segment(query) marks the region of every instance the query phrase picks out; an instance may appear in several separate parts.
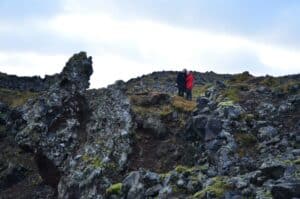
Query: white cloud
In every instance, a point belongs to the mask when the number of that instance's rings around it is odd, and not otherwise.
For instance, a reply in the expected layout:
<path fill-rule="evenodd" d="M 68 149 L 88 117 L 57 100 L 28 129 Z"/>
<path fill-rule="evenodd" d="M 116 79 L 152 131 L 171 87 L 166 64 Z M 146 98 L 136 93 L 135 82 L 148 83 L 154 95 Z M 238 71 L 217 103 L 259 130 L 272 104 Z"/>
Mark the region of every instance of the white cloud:
<path fill-rule="evenodd" d="M 68 58 L 69 55 L 47 55 L 34 52 L 0 52 L 0 71 L 5 72 L 9 74 L 15 74 L 21 76 L 27 76 L 38 75 L 43 76 L 46 74 L 52 74 L 60 72 Z"/>
<path fill-rule="evenodd" d="M 269 70 L 264 73 L 277 74 L 299 72 L 300 60 L 296 58 L 300 56 L 300 51 L 293 51 L 274 46 L 262 44 L 239 36 L 208 32 L 197 29 L 188 29 L 170 26 L 170 25 L 148 20 L 139 20 L 137 19 L 133 21 L 117 19 L 105 14 L 86 14 L 71 13 L 58 16 L 49 23 L 52 30 L 64 35 L 82 40 L 95 48 L 98 45 L 105 43 L 122 46 L 126 49 L 127 44 L 134 46 L 148 65 L 170 66 L 185 66 L 197 69 L 199 65 L 202 70 L 214 70 L 218 72 L 239 72 L 238 68 L 234 71 L 230 71 L 226 70 L 229 65 L 238 63 L 226 63 L 226 60 L 234 61 L 226 57 L 233 56 L 243 51 L 252 53 L 259 61 L 263 65 Z M 114 62 L 113 57 L 111 61 L 106 63 L 108 69 Z M 96 65 L 101 64 L 101 60 L 97 60 Z M 122 57 L 122 54 L 116 54 L 117 57 Z M 133 58 L 130 62 L 137 62 Z M 133 68 L 129 65 L 128 71 Z M 142 67 L 146 63 L 140 63 Z M 257 74 L 255 70 L 250 72 Z M 126 56 L 122 59 L 128 59 Z M 159 68 L 162 70 L 166 68 Z"/>
<path fill-rule="evenodd" d="M 112 54 L 103 54 L 99 55 L 93 56 L 93 62 L 95 62 L 98 64 L 94 64 L 94 73 L 91 79 L 91 86 L 94 87 L 104 86 L 108 84 L 111 84 L 120 79 L 125 80 L 125 81 L 142 74 L 149 73 L 159 69 L 158 67 L 152 66 L 146 63 L 142 63 L 134 61 L 118 55 Z"/>
<path fill-rule="evenodd" d="M 299 73 L 300 71 L 300 58 L 299 60 L 300 55 L 300 51 L 286 49 L 273 46 L 258 45 L 256 48 L 259 55 L 260 55 L 260 59 L 263 64 L 267 66 L 272 70 L 274 70 L 269 73 L 274 73 L 278 75 L 284 73 L 284 74 Z"/>
<path fill-rule="evenodd" d="M 93 87 L 105 86 L 119 79 L 127 80 L 133 77 L 159 70 L 180 70 L 184 67 L 199 71 L 213 71 L 221 73 L 233 73 L 242 72 L 249 63 L 249 57 L 255 59 L 251 64 L 258 64 L 250 68 L 250 72 L 257 75 L 267 74 L 280 75 L 300 72 L 300 51 L 287 49 L 274 45 L 268 45 L 241 36 L 205 31 L 201 29 L 185 28 L 143 18 L 123 18 L 115 15 L 119 8 L 112 3 L 90 0 L 86 1 L 78 0 L 65 0 L 65 11 L 47 21 L 38 21 L 32 22 L 33 31 L 40 29 L 53 33 L 63 38 L 71 39 L 85 44 L 85 51 L 94 58 L 94 74 L 91 81 Z M 37 51 L 33 52 L 0 52 L 0 71 L 22 75 L 37 75 L 52 74 L 61 70 L 70 55 L 60 54 L 54 55 L 43 54 Z M 134 51 L 133 55 L 129 56 L 130 51 Z"/>

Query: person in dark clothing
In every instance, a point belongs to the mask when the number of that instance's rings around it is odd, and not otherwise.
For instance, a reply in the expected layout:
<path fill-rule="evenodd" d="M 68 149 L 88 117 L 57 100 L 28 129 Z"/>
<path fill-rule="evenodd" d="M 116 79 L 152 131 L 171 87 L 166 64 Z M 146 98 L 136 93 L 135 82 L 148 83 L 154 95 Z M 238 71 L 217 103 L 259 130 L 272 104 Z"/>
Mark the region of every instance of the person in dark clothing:
<path fill-rule="evenodd" d="M 186 69 L 182 70 L 184 71 L 178 73 L 176 83 L 177 83 L 178 93 L 179 96 L 184 97 L 185 90 L 186 86 Z"/>
<path fill-rule="evenodd" d="M 194 77 L 191 71 L 188 71 L 186 77 L 186 99 L 191 101 L 192 99 L 192 91 L 194 84 Z"/>

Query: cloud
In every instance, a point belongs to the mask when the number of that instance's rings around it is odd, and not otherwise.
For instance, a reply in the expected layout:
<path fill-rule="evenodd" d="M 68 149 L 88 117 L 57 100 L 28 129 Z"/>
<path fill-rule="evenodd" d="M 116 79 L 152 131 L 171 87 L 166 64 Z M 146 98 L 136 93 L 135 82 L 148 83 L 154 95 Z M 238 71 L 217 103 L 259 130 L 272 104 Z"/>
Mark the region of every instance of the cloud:
<path fill-rule="evenodd" d="M 29 19 L 33 19 L 38 18 L 40 19 L 49 17 L 54 15 L 59 12 L 62 5 L 62 1 L 60 0 L 43 1 L 37 0 L 28 0 L 24 1 L 14 0 L 1 0 L 0 3 L 0 19 L 3 20 L 10 22 L 25 22 Z"/>
<path fill-rule="evenodd" d="M 159 70 L 181 70 L 183 67 L 199 71 L 213 71 L 221 73 L 237 73 L 247 70 L 256 75 L 262 75 L 266 74 L 279 75 L 294 73 L 299 73 L 300 51 L 296 43 L 293 48 L 278 43 L 285 41 L 275 42 L 283 32 L 275 32 L 283 26 L 278 23 L 272 23 L 266 27 L 261 27 L 268 22 L 272 22 L 276 18 L 281 20 L 291 18 L 289 14 L 278 15 L 278 11 L 282 3 L 275 2 L 270 12 L 270 16 L 259 20 L 264 9 L 260 8 L 257 16 L 253 16 L 257 23 L 253 23 L 250 18 L 244 18 L 246 14 L 255 8 L 254 4 L 249 5 L 250 11 L 246 11 L 247 5 L 239 5 L 240 11 L 233 7 L 234 0 L 230 0 L 219 14 L 211 12 L 219 1 L 210 4 L 205 1 L 190 1 L 184 5 L 178 1 L 174 1 L 169 9 L 167 1 L 161 1 L 160 4 L 151 1 L 154 5 L 150 6 L 150 1 L 137 1 L 133 3 L 128 1 L 80 0 L 60 0 L 62 8 L 51 10 L 51 14 L 41 18 L 26 18 L 26 24 L 22 20 L 12 21 L 0 19 L 0 71 L 22 75 L 38 75 L 51 74 L 60 71 L 71 54 L 82 50 L 93 56 L 94 66 L 94 74 L 91 79 L 92 87 L 101 87 L 111 83 L 118 79 L 128 80 L 133 77 Z M 269 34 L 269 39 L 264 39 L 268 28 L 272 28 Z M 240 30 L 249 26 L 247 33 Z M 239 20 L 235 15 L 241 12 L 241 17 Z M 252 31 L 259 22 L 258 30 Z M 202 10 L 199 15 L 195 8 Z M 269 4 L 261 3 L 264 7 Z M 289 7 L 283 6 L 289 11 Z M 284 32 L 288 36 L 289 31 Z M 250 32 L 255 36 L 249 36 Z M 145 5 L 148 9 L 142 8 Z M 226 31 L 229 26 L 230 31 Z"/>
<path fill-rule="evenodd" d="M 300 49 L 300 40 L 297 38 L 300 33 L 300 21 L 296 19 L 300 18 L 300 2 L 296 0 L 283 1 L 277 0 L 267 0 L 263 1 L 259 0 L 246 1 L 232 0 L 216 0 L 212 1 L 200 0 L 190 0 L 186 1 L 176 0 L 171 1 L 163 0 L 144 1 L 138 0 L 112 0 L 108 1 L 102 0 L 64 0 L 64 9 L 69 12 L 86 13 L 104 13 L 119 19 L 132 20 L 136 19 L 157 21 L 175 26 L 180 26 L 188 29 L 198 28 L 209 31 L 238 35 L 249 38 L 256 41 L 271 44 L 275 44 L 292 48 L 296 48 Z"/>
<path fill-rule="evenodd" d="M 224 72 L 242 72 L 238 69 L 242 65 L 247 65 L 248 58 L 243 61 L 242 57 L 237 60 L 228 59 L 228 57 L 237 57 L 234 55 L 240 55 L 256 57 L 260 68 L 262 65 L 266 69 L 265 73 L 273 74 L 292 73 L 298 72 L 300 61 L 296 58 L 300 56 L 300 51 L 286 49 L 282 47 L 274 45 L 269 45 L 250 40 L 247 38 L 235 35 L 229 35 L 225 33 L 217 33 L 199 29 L 190 29 L 178 27 L 150 20 L 122 20 L 103 14 L 87 14 L 69 13 L 71 14 L 57 16 L 50 23 L 51 30 L 63 35 L 68 35 L 75 39 L 84 41 L 92 46 L 96 46 L 105 43 L 117 46 L 123 46 L 126 52 L 126 46 L 131 46 L 138 52 L 140 61 L 151 65 L 170 66 L 188 66 L 193 68 L 197 65 L 202 66 L 202 70 L 214 70 Z M 250 71 L 255 74 L 262 74 L 255 71 Z M 122 50 L 117 56 L 122 57 Z M 232 69 L 232 65 L 236 66 L 234 71 Z M 100 59 L 97 63 L 102 63 Z M 231 71 L 226 70 L 231 67 Z"/>
<path fill-rule="evenodd" d="M 5 72 L 9 74 L 16 74 L 20 76 L 27 76 L 38 75 L 43 76 L 46 74 L 52 74 L 57 73 L 61 71 L 65 63 L 68 59 L 70 55 L 60 55 L 62 54 L 54 55 L 48 55 L 40 53 L 32 52 L 6 52 L 0 51 L 0 71 Z"/>

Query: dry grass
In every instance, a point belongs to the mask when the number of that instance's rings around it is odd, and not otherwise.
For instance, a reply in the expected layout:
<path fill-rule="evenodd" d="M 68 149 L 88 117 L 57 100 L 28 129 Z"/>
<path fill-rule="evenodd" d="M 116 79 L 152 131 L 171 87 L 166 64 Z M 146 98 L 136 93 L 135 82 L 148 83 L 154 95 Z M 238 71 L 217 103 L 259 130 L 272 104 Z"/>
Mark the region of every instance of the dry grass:
<path fill-rule="evenodd" d="M 194 101 L 190 101 L 186 100 L 183 98 L 178 96 L 174 96 L 172 100 L 172 106 L 176 109 L 183 112 L 191 112 L 195 110 L 197 106 L 196 102 Z"/>
<path fill-rule="evenodd" d="M 249 133 L 236 133 L 235 136 L 235 138 L 237 142 L 239 145 L 238 149 L 238 153 L 240 157 L 244 157 L 247 154 L 255 154 L 257 142 L 257 139 L 253 134 Z"/>
<path fill-rule="evenodd" d="M 229 81 L 231 83 L 242 83 L 247 81 L 253 78 L 253 76 L 248 72 L 244 72 L 233 76 Z"/>
<path fill-rule="evenodd" d="M 132 106 L 133 113 L 134 112 L 141 115 L 145 115 L 149 114 L 161 116 L 165 116 L 169 114 L 173 111 L 170 105 L 166 105 L 159 107 L 154 107 L 156 106 L 150 107 L 148 107 L 138 106 L 134 105 L 135 106 Z"/>
<path fill-rule="evenodd" d="M 265 86 L 272 87 L 276 87 L 280 85 L 280 81 L 276 78 L 271 76 L 268 76 L 266 77 L 259 83 Z"/>
<path fill-rule="evenodd" d="M 27 91 L 18 91 L 6 89 L 0 88 L 0 101 L 1 101 L 7 104 L 11 107 L 14 108 L 22 105 L 26 103 L 29 99 L 37 97 L 38 93 L 35 93 Z"/>

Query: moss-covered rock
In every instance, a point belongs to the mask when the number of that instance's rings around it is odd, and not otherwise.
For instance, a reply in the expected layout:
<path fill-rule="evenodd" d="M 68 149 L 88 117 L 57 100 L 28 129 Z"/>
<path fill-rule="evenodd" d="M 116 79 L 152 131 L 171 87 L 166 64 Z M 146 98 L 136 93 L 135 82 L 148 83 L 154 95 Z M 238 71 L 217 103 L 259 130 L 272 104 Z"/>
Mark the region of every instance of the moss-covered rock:
<path fill-rule="evenodd" d="M 221 102 L 218 104 L 218 107 L 227 107 L 234 106 L 234 102 L 232 100 L 229 100 Z"/>
<path fill-rule="evenodd" d="M 122 183 L 117 183 L 110 186 L 110 187 L 106 189 L 106 194 L 109 195 L 120 195 L 122 190 Z"/>
<path fill-rule="evenodd" d="M 234 87 L 230 87 L 224 90 L 222 95 L 223 97 L 224 98 L 235 103 L 239 102 L 240 100 L 240 90 L 238 88 Z"/>
<path fill-rule="evenodd" d="M 300 158 L 299 158 L 295 160 L 294 159 L 293 163 L 299 165 L 300 165 Z"/>
<path fill-rule="evenodd" d="M 226 178 L 221 176 L 217 176 L 219 177 L 215 177 L 212 179 L 212 183 L 206 187 L 202 190 L 194 194 L 193 197 L 195 199 L 199 199 L 204 198 L 207 193 L 213 194 L 216 198 L 221 198 L 224 194 L 227 191 L 231 189 L 230 185 L 226 182 Z"/>
<path fill-rule="evenodd" d="M 188 167 L 181 165 L 180 165 L 176 167 L 175 170 L 176 172 L 181 173 L 190 173 L 196 168 L 192 167 Z"/>

